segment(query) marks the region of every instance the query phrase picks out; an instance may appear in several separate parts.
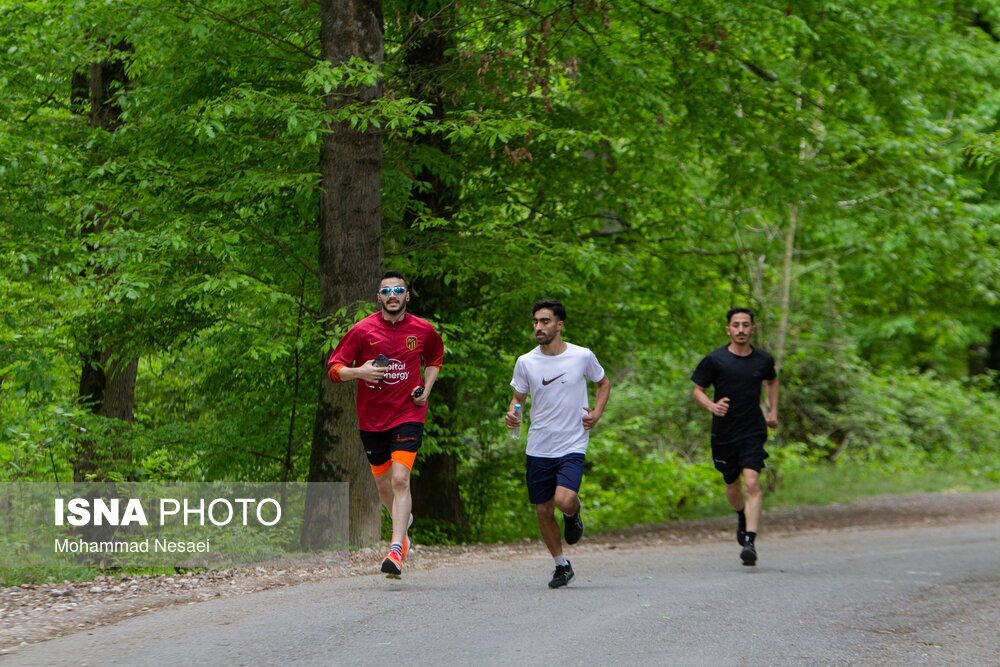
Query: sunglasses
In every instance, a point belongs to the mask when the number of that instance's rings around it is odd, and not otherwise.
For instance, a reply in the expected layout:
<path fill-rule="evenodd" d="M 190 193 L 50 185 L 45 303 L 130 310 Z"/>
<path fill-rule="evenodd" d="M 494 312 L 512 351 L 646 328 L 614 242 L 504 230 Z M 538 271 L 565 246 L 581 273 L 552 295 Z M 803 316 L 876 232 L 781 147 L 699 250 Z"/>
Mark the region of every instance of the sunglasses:
<path fill-rule="evenodd" d="M 391 295 L 400 296 L 406 292 L 408 288 L 401 286 L 396 286 L 392 287 L 383 287 L 378 290 L 378 294 L 384 297 Z"/>

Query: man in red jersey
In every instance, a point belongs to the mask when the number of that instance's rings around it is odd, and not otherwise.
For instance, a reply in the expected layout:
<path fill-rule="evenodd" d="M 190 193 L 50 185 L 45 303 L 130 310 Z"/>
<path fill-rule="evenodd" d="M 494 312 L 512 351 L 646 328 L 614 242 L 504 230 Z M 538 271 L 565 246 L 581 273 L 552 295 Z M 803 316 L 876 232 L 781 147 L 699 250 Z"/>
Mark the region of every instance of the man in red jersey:
<path fill-rule="evenodd" d="M 392 517 L 392 538 L 390 551 L 380 569 L 390 577 L 397 578 L 401 575 L 403 561 L 409 548 L 408 528 L 411 521 L 410 474 L 421 442 L 429 398 L 443 362 L 443 345 L 441 337 L 428 321 L 405 312 L 411 293 L 404 277 L 399 271 L 387 271 L 382 277 L 376 298 L 380 310 L 351 327 L 332 352 L 327 363 L 328 375 L 333 382 L 358 380 L 356 402 L 360 434 L 373 473 L 380 498 Z M 425 369 L 421 379 L 421 363 Z"/>

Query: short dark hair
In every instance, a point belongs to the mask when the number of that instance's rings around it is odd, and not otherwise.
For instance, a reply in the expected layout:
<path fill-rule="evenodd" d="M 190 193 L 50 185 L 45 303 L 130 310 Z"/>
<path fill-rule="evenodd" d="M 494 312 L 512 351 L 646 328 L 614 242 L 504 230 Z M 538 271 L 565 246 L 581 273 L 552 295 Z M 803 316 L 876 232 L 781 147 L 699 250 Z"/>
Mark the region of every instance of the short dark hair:
<path fill-rule="evenodd" d="M 380 279 L 380 282 L 391 278 L 403 280 L 405 286 L 409 289 L 409 284 L 407 280 L 403 274 L 399 271 L 395 270 L 388 270 L 383 273 Z"/>
<path fill-rule="evenodd" d="M 561 302 L 551 299 L 543 299 L 535 302 L 532 309 L 532 315 L 533 315 L 542 309 L 550 309 L 560 321 L 565 321 L 567 316 L 565 308 Z"/>
<path fill-rule="evenodd" d="M 731 321 L 733 316 L 736 314 L 744 313 L 749 315 L 752 324 L 754 321 L 754 314 L 752 310 L 748 308 L 744 307 L 733 307 L 728 310 L 726 320 L 728 325 Z"/>

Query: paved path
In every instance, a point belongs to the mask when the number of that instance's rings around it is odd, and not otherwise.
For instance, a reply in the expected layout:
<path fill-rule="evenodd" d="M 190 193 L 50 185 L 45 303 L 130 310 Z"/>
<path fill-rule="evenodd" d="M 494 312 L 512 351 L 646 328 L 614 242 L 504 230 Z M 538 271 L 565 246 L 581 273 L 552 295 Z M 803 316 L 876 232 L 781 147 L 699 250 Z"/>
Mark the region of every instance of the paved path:
<path fill-rule="evenodd" d="M 173 608 L 29 647 L 0 659 L 0 665 L 477 665 L 627 664 L 714 665 L 1000 665 L 1000 524 L 956 522 L 952 525 L 873 529 L 777 537 L 759 543 L 761 561 L 755 569 L 740 566 L 736 541 L 653 548 L 609 548 L 572 555 L 578 578 L 566 589 L 552 591 L 545 588 L 552 562 L 545 556 L 409 572 L 400 583 L 374 576 L 348 578 Z"/>

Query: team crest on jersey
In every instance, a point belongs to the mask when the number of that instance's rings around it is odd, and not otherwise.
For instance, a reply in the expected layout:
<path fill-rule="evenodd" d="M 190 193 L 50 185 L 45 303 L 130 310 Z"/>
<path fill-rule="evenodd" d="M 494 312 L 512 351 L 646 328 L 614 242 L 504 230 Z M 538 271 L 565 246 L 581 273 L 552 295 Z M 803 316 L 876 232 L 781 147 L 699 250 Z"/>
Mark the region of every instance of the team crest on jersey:
<path fill-rule="evenodd" d="M 407 348 L 411 351 L 415 350 L 418 344 L 418 340 L 416 336 L 407 336 L 405 343 Z"/>

